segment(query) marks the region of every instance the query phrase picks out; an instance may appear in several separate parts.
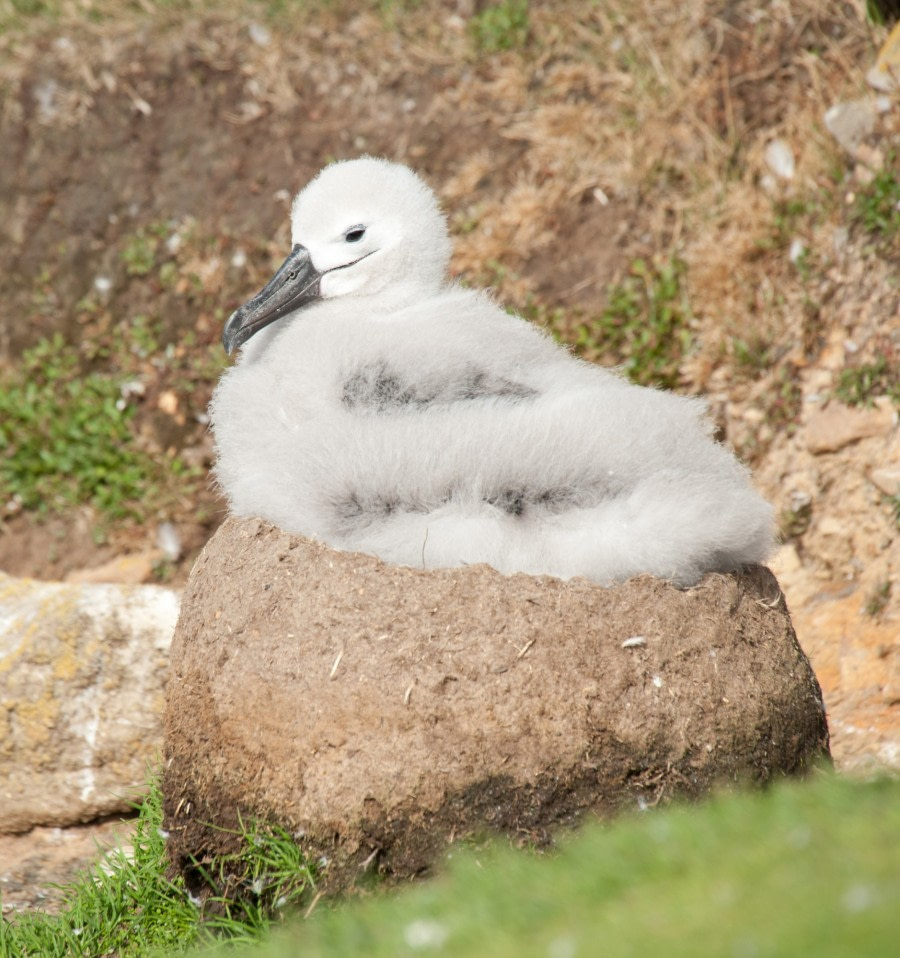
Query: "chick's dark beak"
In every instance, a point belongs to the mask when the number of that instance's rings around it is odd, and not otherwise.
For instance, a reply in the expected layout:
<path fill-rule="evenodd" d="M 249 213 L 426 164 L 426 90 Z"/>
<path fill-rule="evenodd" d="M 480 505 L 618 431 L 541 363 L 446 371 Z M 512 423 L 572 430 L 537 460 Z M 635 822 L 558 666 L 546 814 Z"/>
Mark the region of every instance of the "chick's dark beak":
<path fill-rule="evenodd" d="M 320 283 L 322 274 L 313 266 L 309 252 L 303 245 L 296 244 L 287 258 L 264 288 L 254 297 L 235 311 L 225 324 L 222 341 L 227 354 L 242 345 L 262 328 L 301 308 L 313 300 L 320 298 Z"/>

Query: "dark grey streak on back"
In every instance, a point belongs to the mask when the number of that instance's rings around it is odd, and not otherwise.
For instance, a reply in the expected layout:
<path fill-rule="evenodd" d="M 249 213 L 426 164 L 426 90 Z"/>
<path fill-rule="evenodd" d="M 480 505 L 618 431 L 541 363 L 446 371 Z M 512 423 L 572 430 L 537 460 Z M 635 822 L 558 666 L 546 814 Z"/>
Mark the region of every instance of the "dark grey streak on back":
<path fill-rule="evenodd" d="M 523 518 L 528 516 L 561 514 L 570 510 L 588 508 L 622 494 L 622 485 L 612 482 L 585 481 L 584 485 L 549 488 L 539 485 L 530 487 L 524 484 L 516 487 L 504 486 L 493 492 L 485 492 L 482 497 L 484 502 L 512 518 Z M 414 496 L 404 496 L 396 490 L 386 493 L 373 490 L 348 490 L 345 494 L 335 497 L 330 504 L 335 518 L 336 530 L 341 534 L 347 534 L 401 514 L 427 514 L 453 502 L 459 497 L 467 498 L 465 494 L 452 488 L 426 501 Z"/>
<path fill-rule="evenodd" d="M 466 372 L 462 377 L 435 384 L 419 384 L 402 380 L 389 366 L 387 361 L 364 366 L 348 377 L 342 387 L 341 402 L 349 411 L 382 413 L 428 407 L 432 405 L 474 401 L 491 398 L 497 398 L 516 402 L 533 398 L 539 393 L 530 387 L 502 377 L 496 377 L 474 367 Z"/>

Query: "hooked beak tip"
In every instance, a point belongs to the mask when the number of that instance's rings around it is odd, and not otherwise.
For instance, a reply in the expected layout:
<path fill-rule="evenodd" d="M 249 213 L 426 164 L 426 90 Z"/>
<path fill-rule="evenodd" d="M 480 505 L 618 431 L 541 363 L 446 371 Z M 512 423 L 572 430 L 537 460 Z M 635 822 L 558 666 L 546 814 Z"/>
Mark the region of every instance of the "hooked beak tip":
<path fill-rule="evenodd" d="M 232 313 L 225 325 L 222 336 L 222 344 L 226 354 L 230 356 L 238 345 L 240 345 L 243 340 L 241 336 L 243 319 L 242 309 L 239 309 Z"/>

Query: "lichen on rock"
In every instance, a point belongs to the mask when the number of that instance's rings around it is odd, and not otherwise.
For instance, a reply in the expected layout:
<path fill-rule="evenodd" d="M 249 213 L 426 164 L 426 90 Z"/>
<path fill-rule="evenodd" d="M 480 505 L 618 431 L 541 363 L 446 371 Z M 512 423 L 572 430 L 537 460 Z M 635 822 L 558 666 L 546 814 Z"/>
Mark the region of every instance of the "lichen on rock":
<path fill-rule="evenodd" d="M 157 586 L 58 584 L 0 574 L 0 782 L 0 833 L 24 831 L 36 825 L 70 825 L 126 810 L 145 784 L 147 764 L 158 754 L 161 736 L 160 721 L 170 642 L 179 609 L 179 597 L 173 590 Z"/>

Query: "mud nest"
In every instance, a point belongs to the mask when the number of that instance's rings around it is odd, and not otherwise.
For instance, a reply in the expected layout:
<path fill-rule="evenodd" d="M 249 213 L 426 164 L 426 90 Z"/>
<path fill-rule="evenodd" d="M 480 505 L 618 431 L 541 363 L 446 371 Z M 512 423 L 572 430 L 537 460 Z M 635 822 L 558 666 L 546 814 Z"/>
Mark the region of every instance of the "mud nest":
<path fill-rule="evenodd" d="M 342 553 L 257 520 L 229 519 L 209 543 L 190 576 L 172 649 L 165 721 L 165 811 L 173 863 L 195 891 L 203 892 L 199 863 L 235 852 L 241 839 L 231 831 L 240 819 L 273 822 L 300 836 L 309 855 L 329 860 L 322 880 L 327 890 L 345 889 L 367 868 L 400 878 L 426 871 L 452 840 L 493 830 L 541 844 L 561 825 L 679 796 L 695 798 L 724 783 L 765 783 L 777 776 L 803 773 L 828 754 L 828 734 L 820 687 L 796 639 L 779 585 L 767 568 L 755 567 L 737 575 L 710 575 L 687 591 L 647 576 L 608 590 L 582 580 L 502 575 L 483 565 L 435 572 L 391 566 L 367 555 Z"/>

